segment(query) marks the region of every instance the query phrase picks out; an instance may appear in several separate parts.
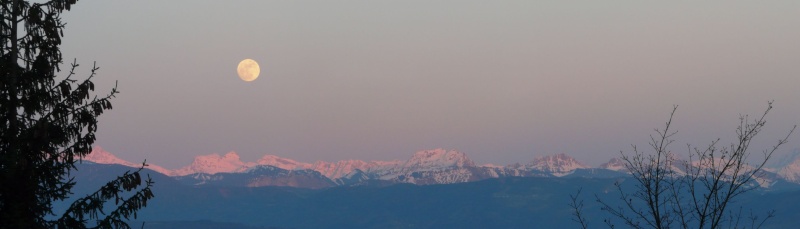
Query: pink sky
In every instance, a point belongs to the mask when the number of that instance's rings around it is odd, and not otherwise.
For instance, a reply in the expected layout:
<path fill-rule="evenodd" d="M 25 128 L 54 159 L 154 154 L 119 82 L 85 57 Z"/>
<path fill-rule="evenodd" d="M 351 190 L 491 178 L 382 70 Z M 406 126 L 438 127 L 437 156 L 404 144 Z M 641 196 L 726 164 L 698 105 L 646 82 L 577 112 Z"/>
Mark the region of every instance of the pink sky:
<path fill-rule="evenodd" d="M 590 165 L 598 165 L 634 144 L 645 146 L 652 130 L 663 125 L 674 103 L 680 105 L 675 126 L 680 131 L 675 150 L 683 150 L 686 143 L 702 144 L 719 137 L 729 137 L 738 123 L 738 114 L 759 114 L 771 99 L 776 105 L 757 149 L 773 142 L 800 121 L 800 58 L 799 1 L 658 2 L 622 1 L 355 1 L 337 2 L 293 1 L 257 1 L 233 3 L 222 1 L 83 2 L 67 14 L 63 52 L 65 59 L 77 58 L 86 67 L 96 60 L 99 67 L 98 88 L 109 88 L 119 80 L 120 97 L 113 101 L 115 109 L 101 117 L 98 145 L 128 161 L 147 160 L 172 169 L 188 164 L 195 155 L 237 151 L 246 162 L 271 154 L 303 161 L 354 159 L 371 160 L 405 159 L 415 151 L 435 148 L 458 149 L 479 163 L 509 164 L 548 154 L 566 153 Z M 247 57 L 260 62 L 261 76 L 248 84 L 236 76 L 236 64 Z M 796 135 L 782 153 L 800 147 L 800 140 Z"/>

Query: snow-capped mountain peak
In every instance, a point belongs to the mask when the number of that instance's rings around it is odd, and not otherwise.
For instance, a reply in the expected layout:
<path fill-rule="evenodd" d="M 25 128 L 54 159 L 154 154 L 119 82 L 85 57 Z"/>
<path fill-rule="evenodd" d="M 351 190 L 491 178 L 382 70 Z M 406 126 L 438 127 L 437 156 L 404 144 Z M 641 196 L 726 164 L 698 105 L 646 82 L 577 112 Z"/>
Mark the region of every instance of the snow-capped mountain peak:
<path fill-rule="evenodd" d="M 800 183 L 800 149 L 794 149 L 790 154 L 783 157 L 782 160 L 776 160 L 779 162 L 772 163 L 774 167 L 769 170 L 777 171 L 778 175 L 791 182 Z"/>
<path fill-rule="evenodd" d="M 342 160 L 334 163 L 322 161 L 318 161 L 312 165 L 312 169 L 319 172 L 327 177 L 332 178 L 339 178 L 344 176 L 356 170 L 366 170 L 370 168 L 369 163 L 359 160 Z"/>
<path fill-rule="evenodd" d="M 535 158 L 532 162 L 526 165 L 527 169 L 537 170 L 547 172 L 552 174 L 555 176 L 563 176 L 572 173 L 575 169 L 589 168 L 589 167 L 579 162 L 575 159 L 565 154 L 561 153 L 554 155 L 549 155 Z"/>
<path fill-rule="evenodd" d="M 256 162 L 259 165 L 267 165 L 277 167 L 283 169 L 289 170 L 302 169 L 309 169 L 313 165 L 306 163 L 298 162 L 294 160 L 280 157 L 273 155 L 265 155 Z"/>
<path fill-rule="evenodd" d="M 622 158 L 615 157 L 610 160 L 606 163 L 602 164 L 599 168 L 601 168 L 615 171 L 626 172 L 627 170 L 626 166 L 626 162 L 621 159 Z"/>
<path fill-rule="evenodd" d="M 241 162 L 240 157 L 238 154 L 232 151 L 225 154 L 222 159 L 226 161 L 237 161 Z"/>
<path fill-rule="evenodd" d="M 416 170 L 425 169 L 433 169 L 455 167 L 474 167 L 475 163 L 471 160 L 463 153 L 453 150 L 449 151 L 439 148 L 441 149 L 428 150 L 416 152 L 404 165 L 405 168 L 412 168 Z"/>
<path fill-rule="evenodd" d="M 100 146 L 96 147 L 93 147 L 92 151 L 82 159 L 88 161 L 100 164 L 117 164 L 129 166 L 135 166 L 135 164 L 119 158 L 112 154 L 104 150 Z"/>
<path fill-rule="evenodd" d="M 778 174 L 785 179 L 791 182 L 800 183 L 800 158 L 798 158 L 784 166 L 778 170 Z"/>
<path fill-rule="evenodd" d="M 174 171 L 174 175 L 181 176 L 196 173 L 201 173 L 214 174 L 222 172 L 244 172 L 249 168 L 255 166 L 255 163 L 250 162 L 248 163 L 241 162 L 239 155 L 232 151 L 223 156 L 216 154 L 204 155 L 195 157 L 194 161 L 190 165 Z"/>
<path fill-rule="evenodd" d="M 142 163 L 135 163 L 124 160 L 117 157 L 109 152 L 106 151 L 99 146 L 95 146 L 90 153 L 83 158 L 83 160 L 93 162 L 99 164 L 117 164 L 137 168 L 142 166 Z M 163 174 L 171 175 L 172 171 L 159 166 L 148 163 L 147 168 Z"/>

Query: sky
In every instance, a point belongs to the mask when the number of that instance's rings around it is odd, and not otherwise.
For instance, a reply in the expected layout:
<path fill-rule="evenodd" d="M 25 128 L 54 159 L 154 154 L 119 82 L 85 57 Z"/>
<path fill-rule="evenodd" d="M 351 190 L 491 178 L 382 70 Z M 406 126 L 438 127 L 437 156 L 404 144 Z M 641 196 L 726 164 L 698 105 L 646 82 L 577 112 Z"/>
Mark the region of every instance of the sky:
<path fill-rule="evenodd" d="M 84 0 L 62 17 L 67 24 L 62 50 L 66 63 L 76 57 L 85 75 L 94 61 L 101 68 L 95 80 L 99 94 L 107 93 L 116 82 L 121 93 L 112 101 L 114 109 L 102 115 L 96 144 L 128 161 L 146 161 L 174 169 L 190 164 L 194 156 L 235 151 L 247 162 L 270 154 L 307 162 L 350 159 L 373 160 L 407 160 L 415 151 L 438 148 L 461 150 L 478 163 L 509 164 L 563 152 L 593 167 L 630 150 L 632 144 L 645 148 L 654 129 L 663 127 L 674 105 L 679 105 L 672 128 L 678 130 L 672 150 L 685 154 L 688 145 L 703 146 L 719 137 L 727 145 L 739 123 L 740 114 L 760 115 L 772 99 L 776 108 L 769 114 L 766 128 L 752 146 L 755 156 L 800 122 L 800 29 L 800 1 L 543 1 L 206 1 L 112 1 Z M 258 62 L 262 71 L 257 81 L 243 82 L 235 73 L 238 62 L 248 57 Z M 800 134 L 794 134 L 779 155 L 800 147 Z"/>

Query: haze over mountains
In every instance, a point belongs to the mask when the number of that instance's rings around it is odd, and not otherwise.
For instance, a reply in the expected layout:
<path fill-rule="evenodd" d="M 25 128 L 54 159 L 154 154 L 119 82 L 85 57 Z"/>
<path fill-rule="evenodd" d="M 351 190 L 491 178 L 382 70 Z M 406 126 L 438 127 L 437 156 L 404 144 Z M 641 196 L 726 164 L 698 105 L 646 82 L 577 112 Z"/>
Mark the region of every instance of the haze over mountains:
<path fill-rule="evenodd" d="M 272 186 L 285 186 L 305 188 L 322 188 L 336 186 L 350 186 L 376 182 L 388 184 L 405 183 L 422 185 L 435 184 L 447 184 L 478 181 L 491 178 L 514 177 L 562 177 L 570 175 L 588 177 L 611 177 L 625 175 L 624 162 L 618 158 L 612 158 L 607 162 L 596 168 L 590 167 L 565 154 L 550 155 L 536 158 L 529 162 L 500 166 L 488 164 L 483 166 L 468 158 L 464 153 L 453 150 L 435 149 L 416 152 L 407 161 L 375 161 L 345 160 L 334 162 L 319 161 L 312 163 L 301 162 L 272 155 L 266 155 L 254 162 L 243 162 L 235 152 L 230 152 L 223 155 L 215 154 L 197 156 L 191 164 L 173 171 L 150 163 L 147 168 L 174 178 L 186 184 L 197 185 L 226 185 L 251 187 Z M 769 168 L 757 179 L 761 187 L 768 188 L 777 182 L 783 181 L 793 183 L 800 183 L 800 157 L 791 157 L 791 161 L 783 161 L 778 168 Z M 100 164 L 117 164 L 132 167 L 137 167 L 142 165 L 120 159 L 97 146 L 85 160 Z"/>

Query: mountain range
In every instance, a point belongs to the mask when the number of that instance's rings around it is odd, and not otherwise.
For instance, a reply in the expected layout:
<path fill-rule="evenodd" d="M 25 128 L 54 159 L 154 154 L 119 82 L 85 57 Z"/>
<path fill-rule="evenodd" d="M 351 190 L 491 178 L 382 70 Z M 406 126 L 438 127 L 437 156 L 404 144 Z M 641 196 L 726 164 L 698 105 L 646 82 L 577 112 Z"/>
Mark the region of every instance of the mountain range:
<path fill-rule="evenodd" d="M 560 177 L 524 177 L 514 176 L 484 179 L 479 181 L 434 185 L 417 185 L 406 183 L 392 183 L 386 180 L 370 179 L 357 185 L 341 185 L 325 188 L 314 188 L 332 183 L 318 183 L 314 180 L 288 179 L 287 173 L 293 173 L 300 177 L 321 176 L 318 172 L 311 174 L 304 172 L 314 170 L 286 170 L 271 166 L 261 166 L 241 173 L 217 173 L 216 183 L 191 184 L 178 175 L 172 177 L 147 169 L 142 172 L 154 181 L 153 191 L 155 196 L 130 224 L 135 227 L 180 229 L 187 228 L 381 228 L 567 228 L 580 227 L 572 218 L 573 210 L 568 204 L 572 195 L 577 195 L 585 204 L 584 208 L 589 228 L 606 227 L 605 221 L 609 216 L 595 200 L 603 199 L 613 206 L 623 206 L 624 202 L 620 200 L 616 185 L 620 184 L 623 192 L 631 193 L 638 183 L 625 174 L 605 169 L 576 169 L 571 174 Z M 762 228 L 798 228 L 800 213 L 800 185 L 785 183 L 781 189 L 778 183 L 767 189 L 755 189 L 742 195 L 731 205 L 730 209 L 743 209 L 745 216 L 764 216 L 766 212 L 776 211 L 775 217 L 767 221 Z M 71 173 L 76 182 L 71 199 L 54 203 L 54 213 L 60 214 L 76 199 L 90 193 L 131 168 L 123 165 L 85 162 L 77 165 L 77 170 Z M 262 175 L 261 180 L 286 184 L 258 187 L 241 185 L 248 180 Z M 291 184 L 310 188 L 285 187 Z M 195 173 L 196 176 L 210 176 L 203 173 Z M 622 221 L 615 224 L 625 225 Z"/>
<path fill-rule="evenodd" d="M 229 152 L 223 155 L 215 154 L 197 156 L 190 165 L 173 170 L 149 163 L 147 168 L 171 177 L 185 184 L 194 185 L 214 185 L 252 187 L 273 186 L 284 186 L 304 188 L 323 188 L 337 186 L 351 186 L 369 184 L 385 184 L 408 183 L 417 185 L 448 184 L 479 181 L 491 178 L 516 177 L 562 177 L 567 176 L 598 177 L 613 177 L 626 175 L 624 161 L 618 158 L 614 158 L 596 168 L 590 167 L 565 154 L 558 154 L 538 157 L 525 164 L 517 163 L 505 166 L 489 165 L 479 165 L 467 157 L 464 153 L 453 150 L 435 149 L 416 152 L 407 161 L 377 161 L 345 160 L 334 162 L 318 161 L 314 163 L 306 163 L 267 154 L 254 162 L 243 162 L 235 152 Z M 757 180 L 760 186 L 766 188 L 780 182 L 800 184 L 800 157 L 791 157 L 789 161 L 784 160 L 778 168 L 765 169 Z M 98 164 L 116 164 L 132 167 L 138 167 L 142 165 L 123 160 L 99 147 L 95 147 L 92 152 L 83 159 Z M 800 155 L 797 150 L 791 155 Z"/>

